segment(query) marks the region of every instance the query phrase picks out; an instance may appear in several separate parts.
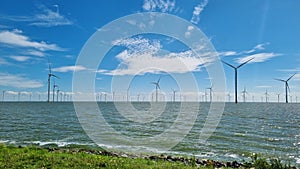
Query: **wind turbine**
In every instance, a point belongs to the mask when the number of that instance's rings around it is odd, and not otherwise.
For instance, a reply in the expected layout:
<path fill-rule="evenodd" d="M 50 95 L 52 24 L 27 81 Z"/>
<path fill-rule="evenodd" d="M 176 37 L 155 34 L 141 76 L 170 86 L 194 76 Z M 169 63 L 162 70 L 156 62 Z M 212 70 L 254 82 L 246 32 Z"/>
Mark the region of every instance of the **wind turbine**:
<path fill-rule="evenodd" d="M 175 99 L 177 90 L 174 90 L 172 87 L 173 95 L 173 102 L 175 102 Z"/>
<path fill-rule="evenodd" d="M 56 101 L 58 102 L 59 98 L 59 91 L 60 93 L 59 87 L 56 92 L 58 93 L 56 94 L 57 96 L 56 95 L 57 99 Z"/>
<path fill-rule="evenodd" d="M 228 97 L 228 102 L 230 102 L 231 98 L 230 92 L 229 91 L 227 95 Z"/>
<path fill-rule="evenodd" d="M 265 93 L 264 92 L 266 103 L 268 102 L 268 97 L 269 95 L 267 89 Z"/>
<path fill-rule="evenodd" d="M 210 102 L 212 102 L 212 95 L 213 85 L 210 85 L 212 86 L 205 89 L 209 89 L 210 93 Z"/>
<path fill-rule="evenodd" d="M 51 68 L 51 66 L 48 58 L 48 65 L 49 69 L 48 78 L 48 95 L 47 102 L 50 102 L 50 91 L 51 77 L 54 77 L 59 79 L 59 77 L 53 74 Z M 54 102 L 54 97 L 53 100 Z"/>
<path fill-rule="evenodd" d="M 129 96 L 130 84 L 129 87 L 128 86 L 126 96 L 127 98 L 127 102 L 129 102 Z"/>
<path fill-rule="evenodd" d="M 246 102 L 246 94 L 248 94 L 248 91 L 247 93 L 245 86 L 244 89 L 241 93 L 243 94 L 243 102 Z"/>
<path fill-rule="evenodd" d="M 55 84 L 55 80 L 54 82 L 53 89 L 53 103 L 55 99 L 54 100 L 55 96 L 55 89 L 59 87 L 59 86 Z"/>
<path fill-rule="evenodd" d="M 248 60 L 237 66 L 236 67 L 222 60 L 223 63 L 229 66 L 234 69 L 235 73 L 235 103 L 238 103 L 237 92 L 237 87 L 238 83 L 237 85 L 237 79 L 238 69 L 247 63 L 254 59 L 255 58 L 252 58 Z"/>
<path fill-rule="evenodd" d="M 277 94 L 278 103 L 279 103 L 280 97 L 280 93 Z"/>
<path fill-rule="evenodd" d="M 152 82 L 153 85 L 154 83 L 156 90 L 156 102 L 158 102 L 158 91 L 160 88 L 159 84 L 161 77 L 162 76 L 160 76 L 157 82 Z"/>
<path fill-rule="evenodd" d="M 287 79 L 288 80 L 279 79 L 275 79 L 275 80 L 284 82 L 285 83 L 285 87 L 286 99 L 286 103 L 288 103 L 288 89 L 290 92 L 289 84 L 288 86 L 288 81 L 292 79 L 291 78 L 295 75 L 297 74 L 295 72 L 294 74 Z"/>
<path fill-rule="evenodd" d="M 4 102 L 5 92 L 5 90 L 3 90 L 2 93 L 2 102 Z"/>

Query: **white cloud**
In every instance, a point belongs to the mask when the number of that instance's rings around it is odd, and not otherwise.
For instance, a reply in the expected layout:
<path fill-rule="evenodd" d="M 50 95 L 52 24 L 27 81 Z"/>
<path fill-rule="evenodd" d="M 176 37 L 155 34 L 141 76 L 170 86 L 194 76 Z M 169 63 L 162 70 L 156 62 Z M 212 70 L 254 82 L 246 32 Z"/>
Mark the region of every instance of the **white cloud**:
<path fill-rule="evenodd" d="M 43 82 L 42 84 L 41 82 L 29 79 L 21 75 L 17 75 L 4 73 L 0 73 L 0 86 L 4 86 L 20 88 L 38 88 L 43 86 Z"/>
<path fill-rule="evenodd" d="M 185 37 L 188 38 L 191 36 L 192 32 L 195 28 L 192 26 L 188 26 L 187 31 L 185 33 Z"/>
<path fill-rule="evenodd" d="M 81 71 L 86 70 L 88 69 L 80 65 L 76 65 L 78 66 L 64 66 L 57 68 L 53 68 L 52 70 L 56 72 L 66 72 Z"/>
<path fill-rule="evenodd" d="M 175 6 L 175 0 L 171 1 L 173 0 L 144 0 L 143 9 L 146 11 L 155 11 L 168 12 L 172 12 L 170 11 L 174 10 Z"/>
<path fill-rule="evenodd" d="M 99 70 L 96 72 L 111 75 L 132 75 L 150 73 L 158 73 L 164 71 L 170 73 L 183 73 L 195 71 L 199 71 L 201 66 L 204 64 L 207 64 L 214 61 L 216 55 L 208 53 L 200 53 L 196 56 L 192 51 L 188 50 L 183 52 L 162 54 L 160 53 L 162 46 L 158 40 L 151 41 L 147 39 L 137 38 L 131 38 L 113 42 L 116 44 L 127 47 L 127 49 L 118 54 L 116 57 L 120 62 L 119 67 L 114 70 Z M 201 54 L 203 57 L 199 58 Z"/>
<path fill-rule="evenodd" d="M 223 52 L 219 52 L 218 54 L 221 56 L 230 56 L 237 55 L 239 54 L 235 51 L 227 51 Z"/>
<path fill-rule="evenodd" d="M 22 35 L 22 31 L 18 30 L 9 31 L 5 30 L 6 31 L 0 31 L 0 43 L 2 43 L 15 46 L 24 47 L 29 47 L 37 49 L 42 51 L 49 50 L 61 51 L 64 50 L 55 44 L 49 44 L 45 42 L 41 41 L 41 42 L 32 41 L 29 37 Z"/>
<path fill-rule="evenodd" d="M 264 50 L 265 50 L 265 46 L 270 44 L 268 43 L 264 43 L 260 44 L 257 44 L 256 46 L 249 50 L 245 50 L 240 52 L 234 51 L 229 51 L 219 52 L 219 55 L 222 56 L 232 56 L 236 55 L 249 54 Z"/>
<path fill-rule="evenodd" d="M 251 63 L 262 62 L 264 62 L 274 57 L 281 55 L 282 54 L 270 53 L 257 53 L 259 54 L 255 54 L 244 57 L 238 58 L 236 59 L 239 64 L 243 63 L 252 58 L 255 58 L 249 62 Z"/>
<path fill-rule="evenodd" d="M 59 7 L 58 5 L 54 5 L 57 9 L 57 11 L 53 11 L 45 7 L 42 7 L 43 11 L 43 13 L 41 14 L 37 14 L 33 19 L 34 22 L 30 24 L 30 25 L 46 27 L 57 26 L 68 25 L 72 25 L 73 23 L 73 22 L 62 15 L 60 14 L 58 9 Z"/>
<path fill-rule="evenodd" d="M 253 49 L 246 51 L 241 52 L 247 54 L 248 54 L 259 51 L 260 50 L 265 50 L 265 46 L 270 44 L 268 43 L 264 43 L 256 45 Z"/>
<path fill-rule="evenodd" d="M 26 56 L 11 56 L 10 58 L 20 62 L 24 62 L 30 59 L 30 57 Z"/>
<path fill-rule="evenodd" d="M 201 13 L 204 9 L 208 3 L 208 0 L 204 0 L 203 2 L 194 7 L 193 15 L 190 21 L 195 24 L 198 24 L 200 21 L 200 15 Z"/>
<path fill-rule="evenodd" d="M 31 50 L 27 51 L 27 54 L 34 56 L 44 57 L 46 54 L 40 51 L 34 50 Z"/>

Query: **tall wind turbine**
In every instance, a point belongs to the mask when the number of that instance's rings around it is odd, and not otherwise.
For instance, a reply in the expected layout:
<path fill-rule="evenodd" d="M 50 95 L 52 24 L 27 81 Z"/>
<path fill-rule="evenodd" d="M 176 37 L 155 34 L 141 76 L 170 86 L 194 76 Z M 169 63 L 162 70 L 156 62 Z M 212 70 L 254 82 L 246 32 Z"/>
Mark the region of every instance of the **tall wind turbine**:
<path fill-rule="evenodd" d="M 59 78 L 59 77 L 53 74 L 51 70 L 51 66 L 48 58 L 48 65 L 49 69 L 48 78 L 48 95 L 47 102 L 50 102 L 50 91 L 51 77 Z"/>
<path fill-rule="evenodd" d="M 153 85 L 154 83 L 156 90 L 156 102 L 158 102 L 158 91 L 160 88 L 159 83 L 161 78 L 160 76 L 157 82 L 152 82 Z"/>
<path fill-rule="evenodd" d="M 173 102 L 175 102 L 176 94 L 177 90 L 174 90 L 172 87 L 173 95 Z"/>
<path fill-rule="evenodd" d="M 281 81 L 285 83 L 285 87 L 286 99 L 286 103 L 288 103 L 288 89 L 290 92 L 289 84 L 288 86 L 288 81 L 292 79 L 291 78 L 295 75 L 297 74 L 295 72 L 294 74 L 287 79 L 288 80 L 278 79 L 274 79 L 280 81 Z"/>
<path fill-rule="evenodd" d="M 223 63 L 229 66 L 234 69 L 235 73 L 235 103 L 238 103 L 237 92 L 237 87 L 238 83 L 237 85 L 237 79 L 238 69 L 247 63 L 254 59 L 255 58 L 252 58 L 244 62 L 236 67 L 222 60 Z"/>

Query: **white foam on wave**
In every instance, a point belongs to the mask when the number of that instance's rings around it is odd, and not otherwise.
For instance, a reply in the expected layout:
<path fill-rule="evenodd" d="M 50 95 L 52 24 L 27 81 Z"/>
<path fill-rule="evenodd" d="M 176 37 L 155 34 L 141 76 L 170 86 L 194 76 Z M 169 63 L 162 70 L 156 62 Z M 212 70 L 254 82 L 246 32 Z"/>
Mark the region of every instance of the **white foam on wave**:
<path fill-rule="evenodd" d="M 57 145 L 59 147 L 64 147 L 70 145 L 93 145 L 95 144 L 81 143 L 77 142 L 73 142 L 57 141 L 28 141 L 23 143 L 30 144 L 35 144 L 41 146 L 43 146 L 53 144 Z"/>
<path fill-rule="evenodd" d="M 296 164 L 300 164 L 300 156 L 299 158 L 295 158 L 296 160 Z"/>
<path fill-rule="evenodd" d="M 240 159 L 239 156 L 240 155 L 235 154 L 231 154 L 227 153 L 226 155 L 225 153 L 225 157 L 228 157 L 236 159 Z"/>

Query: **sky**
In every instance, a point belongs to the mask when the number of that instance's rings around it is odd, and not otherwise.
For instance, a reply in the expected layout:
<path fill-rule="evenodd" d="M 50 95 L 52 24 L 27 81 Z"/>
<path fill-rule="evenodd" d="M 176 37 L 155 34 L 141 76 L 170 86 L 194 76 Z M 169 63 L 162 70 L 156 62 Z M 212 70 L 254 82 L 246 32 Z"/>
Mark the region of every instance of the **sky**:
<path fill-rule="evenodd" d="M 300 96 L 299 84 L 300 80 L 300 2 L 291 0 L 254 0 L 250 1 L 222 0 L 138 0 L 64 1 L 55 0 L 35 1 L 22 1 L 13 0 L 1 2 L 0 11 L 0 90 L 2 95 L 1 100 L 10 101 L 47 100 L 47 81 L 50 65 L 52 73 L 60 78 L 51 77 L 51 92 L 54 83 L 59 86 L 61 100 L 71 99 L 74 72 L 91 72 L 95 74 L 94 81 L 96 95 L 98 100 L 113 100 L 126 100 L 128 89 L 131 100 L 136 101 L 149 100 L 153 99 L 156 89 L 155 83 L 160 79 L 159 89 L 160 100 L 173 100 L 175 90 L 175 100 L 183 99 L 188 101 L 195 99 L 202 101 L 209 100 L 209 87 L 213 87 L 213 100 L 218 102 L 218 91 L 214 90 L 214 84 L 206 69 L 212 62 L 222 60 L 236 66 L 252 58 L 252 60 L 238 70 L 238 99 L 242 102 L 242 91 L 246 89 L 246 101 L 265 101 L 267 91 L 268 101 L 277 102 L 278 93 L 280 101 L 284 101 L 284 83 L 273 78 L 286 79 L 298 72 L 289 82 L 291 99 L 294 103 Z M 210 45 L 209 49 L 215 51 L 208 55 L 199 45 L 200 57 L 193 52 L 189 46 L 176 38 L 161 34 L 147 33 L 121 38 L 108 42 L 112 47 L 105 55 L 96 69 L 91 69 L 87 66 L 78 64 L 78 59 L 84 47 L 92 36 L 104 30 L 105 26 L 109 25 L 126 16 L 149 12 L 156 12 L 175 16 L 191 24 L 182 30 L 185 39 L 197 38 L 194 33 L 197 29 L 201 31 Z M 233 101 L 234 85 L 234 70 L 223 63 L 222 66 L 226 81 L 226 101 Z M 187 74 L 192 74 L 196 82 L 199 96 L 195 96 L 195 91 L 184 90 L 174 76 L 187 77 Z M 114 78 L 121 80 L 126 77 L 132 77 L 129 87 L 119 84 L 112 84 Z M 162 28 L 176 30 L 181 26 L 168 28 L 172 21 L 161 23 Z M 111 28 L 122 32 L 127 29 L 121 26 Z M 140 28 L 148 24 L 158 24 L 155 20 L 148 23 L 140 24 Z M 135 20 L 127 20 L 129 25 L 137 25 Z"/>

